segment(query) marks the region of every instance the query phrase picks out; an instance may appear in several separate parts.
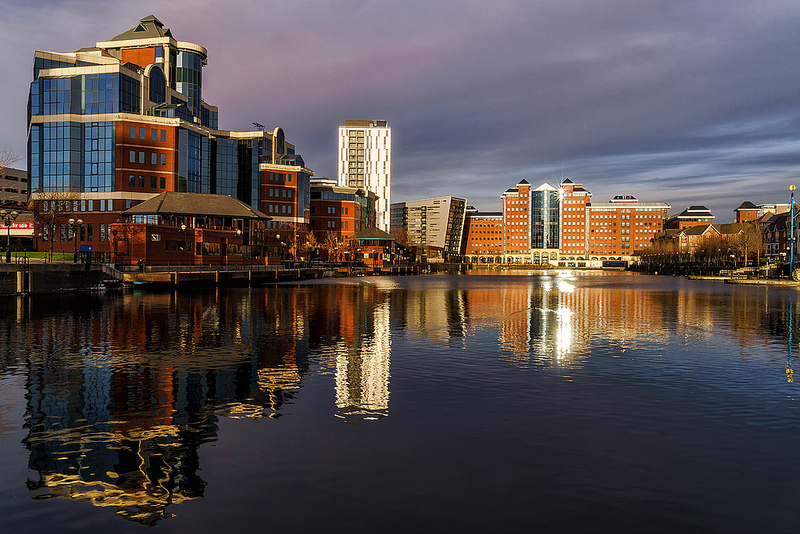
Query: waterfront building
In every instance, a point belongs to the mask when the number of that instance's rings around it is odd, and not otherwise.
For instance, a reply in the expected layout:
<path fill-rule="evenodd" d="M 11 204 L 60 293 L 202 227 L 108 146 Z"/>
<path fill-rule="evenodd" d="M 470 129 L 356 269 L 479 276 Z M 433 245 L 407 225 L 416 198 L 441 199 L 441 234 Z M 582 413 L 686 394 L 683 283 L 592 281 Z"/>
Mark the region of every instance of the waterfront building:
<path fill-rule="evenodd" d="M 587 207 L 591 202 L 592 195 L 582 184 L 573 182 L 569 179 L 565 179 L 561 184 L 561 234 L 560 257 L 569 261 L 585 259 L 588 253 L 587 228 Z"/>
<path fill-rule="evenodd" d="M 164 192 L 122 213 L 120 221 L 110 224 L 109 231 L 113 248 L 113 257 L 122 264 L 129 258 L 140 260 L 145 264 L 171 265 L 248 265 L 280 262 L 279 243 L 266 232 L 267 224 L 270 219 L 267 215 L 230 196 L 192 193 Z"/>
<path fill-rule="evenodd" d="M 466 211 L 461 254 L 473 263 L 501 263 L 503 255 L 503 216 L 501 212 L 478 212 L 475 208 L 470 206 Z"/>
<path fill-rule="evenodd" d="M 765 222 L 773 215 L 784 213 L 789 211 L 789 204 L 764 204 L 756 205 L 748 201 L 744 201 L 739 207 L 734 210 L 735 215 L 732 223 L 741 223 L 758 220 Z"/>
<path fill-rule="evenodd" d="M 338 140 L 338 182 L 340 186 L 359 188 L 373 193 L 377 196 L 376 213 L 376 226 L 386 232 L 390 232 L 391 180 L 391 129 L 385 120 L 346 120 L 345 125 L 339 127 Z"/>
<path fill-rule="evenodd" d="M 650 246 L 655 235 L 663 231 L 664 220 L 667 216 L 670 206 L 663 202 L 639 202 L 634 196 L 620 195 L 605 203 L 590 203 L 586 207 L 588 253 L 591 260 L 621 260 L 628 261 L 641 250 Z"/>
<path fill-rule="evenodd" d="M 501 196 L 501 203 L 503 216 L 504 238 L 503 257 L 505 263 L 531 263 L 531 259 L 530 202 L 531 185 L 527 180 L 523 179 L 515 187 L 507 189 Z"/>
<path fill-rule="evenodd" d="M 531 238 L 530 245 L 533 263 L 538 264 L 555 263 L 558 257 L 562 228 L 561 224 L 562 216 L 561 192 L 552 186 L 545 183 L 530 192 L 530 232 Z"/>
<path fill-rule="evenodd" d="M 375 211 L 376 195 L 363 189 L 337 185 L 336 181 L 328 179 L 313 179 L 311 183 L 310 204 L 310 227 L 320 248 L 328 251 L 328 259 L 343 259 L 348 249 L 348 242 L 354 238 L 356 234 L 366 229 L 375 227 Z"/>
<path fill-rule="evenodd" d="M 66 54 L 36 50 L 29 102 L 28 170 L 32 200 L 38 204 L 37 214 L 58 212 L 37 228 L 55 251 L 72 251 L 71 232 L 62 230 L 68 219 L 83 221 L 78 238 L 82 251 L 110 253 L 114 248 L 108 228 L 126 210 L 165 191 L 229 195 L 271 216 L 270 230 L 306 233 L 308 222 L 310 172 L 280 127 L 267 131 L 255 122 L 256 130 L 239 132 L 218 129 L 218 107 L 206 103 L 202 98 L 203 68 L 207 63 L 208 51 L 200 45 L 176 40 L 158 19 L 151 14 L 133 28 L 97 45 Z"/>
<path fill-rule="evenodd" d="M 465 219 L 466 199 L 448 196 L 391 204 L 391 227 L 393 231 L 406 233 L 408 245 L 422 250 L 428 261 L 444 261 L 453 256 L 458 256 L 461 252 L 461 243 Z"/>
<path fill-rule="evenodd" d="M 785 258 L 789 255 L 789 239 L 790 215 L 787 211 L 782 213 L 772 215 L 764 224 L 762 232 L 764 240 L 765 257 L 772 259 Z"/>
<path fill-rule="evenodd" d="M 706 206 L 699 205 L 697 206 L 690 206 L 677 215 L 670 216 L 667 220 L 664 227 L 667 229 L 676 229 L 680 230 L 688 227 L 713 223 L 714 216 Z"/>

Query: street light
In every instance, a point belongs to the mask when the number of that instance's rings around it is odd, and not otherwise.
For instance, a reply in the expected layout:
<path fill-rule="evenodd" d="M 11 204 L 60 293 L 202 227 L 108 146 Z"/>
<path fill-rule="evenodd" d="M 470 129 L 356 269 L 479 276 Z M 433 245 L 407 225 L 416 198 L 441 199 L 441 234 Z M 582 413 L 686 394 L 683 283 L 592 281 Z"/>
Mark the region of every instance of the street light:
<path fill-rule="evenodd" d="M 790 279 L 793 278 L 794 249 L 794 228 L 795 224 L 794 221 L 795 217 L 794 194 L 796 187 L 793 183 L 790 187 L 791 194 L 790 201 L 790 260 L 789 275 Z"/>
<path fill-rule="evenodd" d="M 77 219 L 77 220 L 70 218 L 67 223 L 73 228 L 74 240 L 74 250 L 73 261 L 76 262 L 78 261 L 78 232 L 83 223 L 82 219 Z"/>
<path fill-rule="evenodd" d="M 17 218 L 19 214 L 17 211 L 13 211 L 9 212 L 4 209 L 0 211 L 0 219 L 2 219 L 8 231 L 7 236 L 6 262 L 10 263 L 11 261 L 10 232 L 11 222 Z"/>

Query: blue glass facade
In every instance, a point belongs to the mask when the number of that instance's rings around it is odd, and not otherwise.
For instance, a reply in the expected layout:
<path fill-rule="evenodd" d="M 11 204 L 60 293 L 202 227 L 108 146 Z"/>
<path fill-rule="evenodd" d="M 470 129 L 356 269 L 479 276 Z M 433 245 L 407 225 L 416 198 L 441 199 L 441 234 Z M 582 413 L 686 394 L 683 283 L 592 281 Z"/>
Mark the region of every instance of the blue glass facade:
<path fill-rule="evenodd" d="M 176 71 L 175 72 L 176 90 L 188 97 L 188 104 L 194 116 L 201 117 L 202 71 L 203 57 L 196 53 L 182 50 L 178 52 L 177 57 Z"/>
<path fill-rule="evenodd" d="M 82 75 L 63 78 L 41 78 L 32 82 L 30 96 L 30 112 L 32 116 L 43 115 L 75 114 L 81 115 L 124 112 L 125 113 L 139 113 L 140 82 L 126 75 L 117 73 Z"/>
<path fill-rule="evenodd" d="M 261 163 L 273 162 L 273 140 L 260 132 L 251 136 L 233 136 L 218 131 L 218 111 L 202 101 L 202 71 L 206 56 L 202 47 L 180 45 L 169 37 L 159 44 L 130 45 L 135 36 L 127 35 L 114 44 L 116 38 L 97 44 L 106 52 L 100 56 L 97 49 L 68 53 L 36 51 L 29 97 L 29 170 L 32 192 L 61 191 L 86 192 L 110 192 L 118 189 L 139 193 L 169 188 L 184 192 L 228 194 L 259 209 L 261 200 Z M 296 214 L 307 213 L 309 200 L 308 173 L 301 176 Z M 277 129 L 275 137 L 275 150 L 279 155 L 295 153 L 293 147 L 285 141 L 283 130 Z M 106 206 L 102 211 L 112 211 L 109 198 L 94 204 Z M 129 197 L 125 201 L 130 205 L 137 198 Z M 148 55 L 148 47 L 153 48 L 153 56 Z M 122 118 L 110 114 L 126 113 Z M 164 121 L 154 117 L 180 120 Z M 83 69 L 93 65 L 100 69 Z"/>
<path fill-rule="evenodd" d="M 560 209 L 560 199 L 558 190 L 537 190 L 531 192 L 531 210 L 530 214 L 531 238 L 531 249 L 560 249 L 559 229 Z"/>
<path fill-rule="evenodd" d="M 69 122 L 54 122 L 31 125 L 29 152 L 31 191 L 114 191 L 114 139 L 115 123 L 106 121 L 89 123 Z"/>

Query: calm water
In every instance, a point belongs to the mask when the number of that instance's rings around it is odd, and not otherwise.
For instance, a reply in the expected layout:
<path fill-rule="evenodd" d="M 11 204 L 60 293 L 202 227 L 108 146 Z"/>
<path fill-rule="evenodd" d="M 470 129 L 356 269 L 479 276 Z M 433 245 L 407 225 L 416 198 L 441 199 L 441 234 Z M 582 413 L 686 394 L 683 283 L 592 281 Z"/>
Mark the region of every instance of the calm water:
<path fill-rule="evenodd" d="M 785 288 L 741 287 L 676 278 L 610 274 L 443 276 L 332 280 L 256 289 L 0 300 L 0 531 L 144 532 L 144 524 L 164 531 L 201 532 L 279 528 L 286 532 L 494 532 L 517 530 L 608 532 L 797 532 L 800 528 L 800 381 L 792 382 L 793 351 L 800 356 L 800 292 Z"/>

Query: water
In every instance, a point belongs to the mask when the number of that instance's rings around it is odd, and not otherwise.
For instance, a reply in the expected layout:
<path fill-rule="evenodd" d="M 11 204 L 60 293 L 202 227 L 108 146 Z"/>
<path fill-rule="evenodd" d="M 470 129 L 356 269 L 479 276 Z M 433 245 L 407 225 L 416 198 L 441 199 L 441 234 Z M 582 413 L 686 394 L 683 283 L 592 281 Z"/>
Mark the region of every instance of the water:
<path fill-rule="evenodd" d="M 239 529 L 290 529 L 294 532 L 475 532 L 525 530 L 585 532 L 796 532 L 800 513 L 800 477 L 797 384 L 792 381 L 800 329 L 797 291 L 785 288 L 736 286 L 666 277 L 552 272 L 544 275 L 520 274 L 344 279 L 246 289 L 0 300 L 0 528 L 4 531 L 47 529 L 64 532 L 157 530 L 211 532 Z"/>

